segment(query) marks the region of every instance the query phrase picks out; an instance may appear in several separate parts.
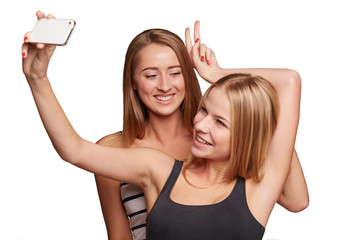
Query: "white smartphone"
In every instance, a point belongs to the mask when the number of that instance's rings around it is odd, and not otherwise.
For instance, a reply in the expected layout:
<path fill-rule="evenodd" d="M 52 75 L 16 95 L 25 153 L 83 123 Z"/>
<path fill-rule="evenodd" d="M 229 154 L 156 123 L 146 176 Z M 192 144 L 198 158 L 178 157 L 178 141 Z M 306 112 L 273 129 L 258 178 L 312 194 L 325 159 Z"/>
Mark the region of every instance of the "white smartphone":
<path fill-rule="evenodd" d="M 36 23 L 31 34 L 30 41 L 32 43 L 40 43 L 57 45 L 62 46 L 66 45 L 73 30 L 76 24 L 75 20 L 69 19 L 39 19 Z"/>

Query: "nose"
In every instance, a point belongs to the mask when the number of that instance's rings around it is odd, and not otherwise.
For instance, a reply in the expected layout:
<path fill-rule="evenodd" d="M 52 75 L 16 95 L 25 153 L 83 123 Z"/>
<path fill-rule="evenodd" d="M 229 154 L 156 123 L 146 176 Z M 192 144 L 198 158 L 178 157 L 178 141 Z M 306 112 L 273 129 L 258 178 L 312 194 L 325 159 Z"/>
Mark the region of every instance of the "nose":
<path fill-rule="evenodd" d="M 196 131 L 200 132 L 205 133 L 209 132 L 209 130 L 211 127 L 211 120 L 209 116 L 209 115 L 205 116 L 204 116 L 196 122 L 195 121 L 195 125 L 194 127 Z M 197 114 L 201 114 L 200 112 Z"/>
<path fill-rule="evenodd" d="M 165 75 L 162 75 L 160 79 L 159 80 L 158 89 L 164 92 L 167 92 L 171 90 L 172 86 L 171 80 Z"/>

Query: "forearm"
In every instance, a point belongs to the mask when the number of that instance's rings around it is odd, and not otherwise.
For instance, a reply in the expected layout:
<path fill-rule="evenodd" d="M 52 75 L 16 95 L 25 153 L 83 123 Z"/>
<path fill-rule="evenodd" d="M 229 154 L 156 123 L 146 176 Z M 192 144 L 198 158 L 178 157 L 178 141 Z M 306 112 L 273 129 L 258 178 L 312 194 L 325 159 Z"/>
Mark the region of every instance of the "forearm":
<path fill-rule="evenodd" d="M 80 146 L 83 140 L 79 136 L 75 131 L 68 120 L 55 95 L 48 80 L 47 75 L 43 79 L 36 81 L 29 81 L 29 85 L 31 89 L 33 97 L 35 101 L 40 117 L 54 147 L 62 159 L 71 163 L 76 162 L 77 156 L 78 151 L 79 153 Z"/>
<path fill-rule="evenodd" d="M 287 179 L 282 193 L 278 201 L 279 204 L 288 210 L 292 212 L 298 212 L 306 209 L 309 203 L 309 198 L 308 191 L 305 178 L 303 173 L 299 159 L 295 150 L 294 149 L 290 170 L 289 175 Z"/>
<path fill-rule="evenodd" d="M 239 73 L 249 74 L 254 75 L 261 76 L 269 81 L 274 85 L 275 89 L 282 88 L 280 87 L 293 79 L 298 79 L 299 77 L 297 72 L 293 70 L 289 69 L 271 68 L 230 68 L 228 69 L 224 68 L 220 68 L 212 74 L 211 78 L 217 80 L 230 74 Z"/>

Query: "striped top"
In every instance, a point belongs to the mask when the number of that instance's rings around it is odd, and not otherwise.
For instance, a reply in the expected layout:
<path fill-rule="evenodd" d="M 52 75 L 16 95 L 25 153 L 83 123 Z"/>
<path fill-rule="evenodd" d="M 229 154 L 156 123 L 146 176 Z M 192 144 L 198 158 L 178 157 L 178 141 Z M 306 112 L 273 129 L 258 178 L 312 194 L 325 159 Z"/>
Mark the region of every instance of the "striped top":
<path fill-rule="evenodd" d="M 142 240 L 146 239 L 146 219 L 147 215 L 146 206 L 146 201 L 142 189 L 138 186 L 126 183 L 121 183 L 121 192 L 122 202 L 129 220 L 129 224 L 133 239 L 138 240 Z"/>

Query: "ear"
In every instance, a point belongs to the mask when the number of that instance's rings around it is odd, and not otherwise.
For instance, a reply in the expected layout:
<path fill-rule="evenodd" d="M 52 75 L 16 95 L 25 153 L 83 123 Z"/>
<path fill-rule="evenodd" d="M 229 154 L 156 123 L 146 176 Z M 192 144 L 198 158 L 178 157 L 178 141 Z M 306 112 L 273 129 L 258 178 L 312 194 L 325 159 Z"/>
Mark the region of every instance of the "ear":
<path fill-rule="evenodd" d="M 136 83 L 133 83 L 132 86 L 134 91 L 137 91 L 137 88 Z"/>

